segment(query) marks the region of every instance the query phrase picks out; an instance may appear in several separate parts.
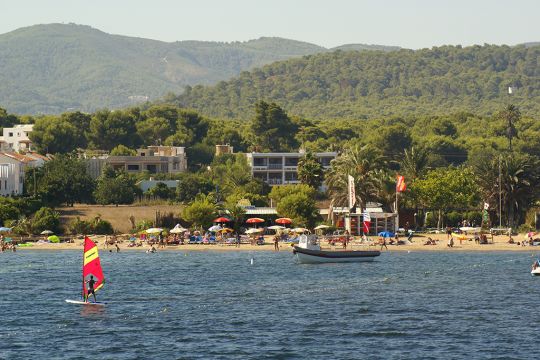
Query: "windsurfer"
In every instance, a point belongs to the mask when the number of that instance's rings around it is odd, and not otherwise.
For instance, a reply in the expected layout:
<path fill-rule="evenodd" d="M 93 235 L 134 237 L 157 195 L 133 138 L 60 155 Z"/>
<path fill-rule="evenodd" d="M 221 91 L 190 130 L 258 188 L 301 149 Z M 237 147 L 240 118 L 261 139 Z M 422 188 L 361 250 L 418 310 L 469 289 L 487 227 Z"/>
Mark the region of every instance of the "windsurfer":
<path fill-rule="evenodd" d="M 94 284 L 96 283 L 93 276 L 91 275 L 90 274 L 90 279 L 85 282 L 89 285 L 88 286 L 87 292 L 85 298 L 85 302 L 88 302 L 88 297 L 89 299 L 90 294 L 92 294 L 94 298 L 94 302 L 97 302 L 96 296 L 94 288 Z"/>

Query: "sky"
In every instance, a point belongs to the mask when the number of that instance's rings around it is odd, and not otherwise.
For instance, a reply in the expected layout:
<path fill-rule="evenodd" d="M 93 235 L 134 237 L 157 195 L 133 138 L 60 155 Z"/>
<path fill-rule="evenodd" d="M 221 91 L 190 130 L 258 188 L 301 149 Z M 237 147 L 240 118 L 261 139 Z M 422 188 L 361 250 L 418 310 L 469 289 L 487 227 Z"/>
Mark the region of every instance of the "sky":
<path fill-rule="evenodd" d="M 265 36 L 274 36 L 309 42 L 329 48 L 340 45 L 354 43 L 393 45 L 415 49 L 442 45 L 503 44 L 513 45 L 525 42 L 540 41 L 540 0 L 320 0 L 162 0 L 1 0 L 0 23 L 0 34 L 35 24 L 58 23 L 74 23 L 88 25 L 109 33 L 168 41 L 191 40 L 218 41 L 244 41 Z"/>

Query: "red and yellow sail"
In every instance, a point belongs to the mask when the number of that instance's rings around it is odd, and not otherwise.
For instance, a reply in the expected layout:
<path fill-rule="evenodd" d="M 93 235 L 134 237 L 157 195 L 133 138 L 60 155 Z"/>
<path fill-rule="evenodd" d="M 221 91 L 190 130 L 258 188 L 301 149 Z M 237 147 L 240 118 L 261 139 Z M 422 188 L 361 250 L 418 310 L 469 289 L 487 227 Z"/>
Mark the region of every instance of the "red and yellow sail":
<path fill-rule="evenodd" d="M 87 282 L 92 275 L 94 280 L 95 281 L 94 286 L 95 291 L 99 290 L 104 284 L 104 278 L 103 273 L 100 262 L 97 245 L 89 238 L 85 237 L 84 243 L 83 266 L 83 296 L 86 296 L 88 291 L 87 286 Z"/>

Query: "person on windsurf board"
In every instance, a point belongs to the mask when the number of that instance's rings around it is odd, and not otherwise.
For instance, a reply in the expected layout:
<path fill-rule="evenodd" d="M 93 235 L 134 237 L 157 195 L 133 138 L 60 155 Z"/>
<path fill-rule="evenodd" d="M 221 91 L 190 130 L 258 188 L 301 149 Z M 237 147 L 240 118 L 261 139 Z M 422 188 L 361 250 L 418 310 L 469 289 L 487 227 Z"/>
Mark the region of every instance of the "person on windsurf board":
<path fill-rule="evenodd" d="M 92 294 L 94 298 L 94 302 L 97 302 L 94 286 L 96 282 L 93 277 L 93 275 L 90 275 L 90 279 L 84 282 L 88 285 L 86 293 L 84 296 L 85 298 L 85 302 L 89 302 L 88 301 L 90 294 Z"/>

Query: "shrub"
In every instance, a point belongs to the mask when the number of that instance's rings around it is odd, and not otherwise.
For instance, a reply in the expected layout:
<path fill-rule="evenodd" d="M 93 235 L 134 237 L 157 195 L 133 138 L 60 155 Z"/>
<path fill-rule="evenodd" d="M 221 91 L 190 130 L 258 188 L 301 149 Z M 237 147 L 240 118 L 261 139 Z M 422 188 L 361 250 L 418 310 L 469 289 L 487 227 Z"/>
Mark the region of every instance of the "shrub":
<path fill-rule="evenodd" d="M 104 235 L 113 234 L 114 230 L 111 223 L 105 220 L 99 219 L 98 220 L 93 223 L 95 224 L 92 224 L 92 229 L 94 234 Z"/>
<path fill-rule="evenodd" d="M 35 234 L 39 233 L 45 230 L 50 230 L 56 233 L 61 233 L 60 222 L 60 218 L 59 213 L 50 208 L 46 207 L 41 207 L 35 214 L 32 221 L 32 232 Z"/>
<path fill-rule="evenodd" d="M 68 226 L 68 229 L 71 234 L 88 234 L 92 233 L 92 227 L 90 222 L 83 220 L 81 220 L 78 216 L 77 218 L 71 221 Z"/>
<path fill-rule="evenodd" d="M 71 222 L 68 227 L 71 234 L 95 234 L 104 235 L 113 234 L 114 230 L 111 223 L 98 217 L 97 217 L 92 221 L 81 220 L 78 216 L 76 219 Z"/>

